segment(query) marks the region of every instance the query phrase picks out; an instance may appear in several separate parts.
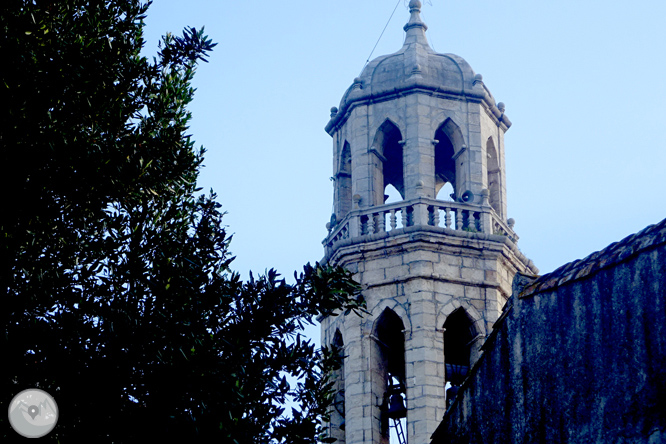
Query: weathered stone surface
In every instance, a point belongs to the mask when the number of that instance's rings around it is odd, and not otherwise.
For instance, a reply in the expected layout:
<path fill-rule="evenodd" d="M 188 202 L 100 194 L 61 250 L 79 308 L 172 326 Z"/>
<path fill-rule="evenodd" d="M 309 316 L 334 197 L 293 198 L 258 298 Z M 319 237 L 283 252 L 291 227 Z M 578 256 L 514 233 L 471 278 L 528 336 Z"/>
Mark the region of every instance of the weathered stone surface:
<path fill-rule="evenodd" d="M 349 268 L 363 288 L 369 314 L 360 320 L 354 315 L 331 317 L 322 321 L 322 342 L 327 345 L 340 336 L 344 343 L 344 372 L 337 376 L 338 387 L 345 400 L 345 415 L 332 416 L 330 427 L 338 441 L 347 444 L 386 444 L 386 409 L 392 375 L 406 390 L 407 417 L 405 429 L 410 444 L 425 444 L 436 427 L 445 409 L 445 383 L 452 377 L 445 364 L 464 367 L 477 360 L 480 343 L 500 314 L 500 305 L 511 293 L 511 279 L 516 272 L 537 272 L 515 245 L 518 237 L 507 224 L 503 137 L 510 124 L 481 80 L 460 56 L 435 53 L 428 45 L 419 13 L 421 2 L 412 0 L 404 47 L 397 52 L 371 61 L 343 96 L 338 112 L 333 113 L 326 130 L 333 138 L 334 220 L 325 243 L 325 262 Z M 402 202 L 384 203 L 388 184 L 394 187 L 402 196 Z M 436 199 L 446 183 L 453 188 L 455 201 Z M 495 171 L 489 172 L 491 145 L 495 148 Z"/>
<path fill-rule="evenodd" d="M 433 437 L 433 443 L 529 443 L 538 442 L 597 443 L 661 443 L 666 435 L 666 220 L 580 260 L 573 262 L 537 279 L 519 275 L 515 278 L 513 293 L 484 348 L 484 352 Z"/>

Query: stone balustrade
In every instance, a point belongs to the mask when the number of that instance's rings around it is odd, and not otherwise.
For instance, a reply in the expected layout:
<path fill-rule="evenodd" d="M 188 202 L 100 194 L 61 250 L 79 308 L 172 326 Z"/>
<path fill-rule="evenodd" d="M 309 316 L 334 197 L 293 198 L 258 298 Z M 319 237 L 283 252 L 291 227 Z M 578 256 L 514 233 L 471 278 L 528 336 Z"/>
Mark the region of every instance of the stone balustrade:
<path fill-rule="evenodd" d="M 454 234 L 458 232 L 481 233 L 507 236 L 516 243 L 518 237 L 512 229 L 512 219 L 510 224 L 502 220 L 489 205 L 472 205 L 465 203 L 424 198 L 415 199 L 366 208 L 353 210 L 334 226 L 328 226 L 329 233 L 323 243 L 328 252 L 337 243 L 346 240 L 353 240 L 364 236 L 381 234 L 392 235 L 404 233 L 406 228 L 419 226 L 438 227 L 448 234 Z"/>

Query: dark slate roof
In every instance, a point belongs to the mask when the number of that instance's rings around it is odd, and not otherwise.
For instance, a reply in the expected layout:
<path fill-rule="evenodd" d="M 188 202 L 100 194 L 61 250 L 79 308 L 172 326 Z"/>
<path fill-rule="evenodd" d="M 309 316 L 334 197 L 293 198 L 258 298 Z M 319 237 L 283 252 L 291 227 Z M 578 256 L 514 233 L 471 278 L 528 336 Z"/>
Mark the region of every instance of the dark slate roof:
<path fill-rule="evenodd" d="M 552 272 L 539 277 L 529 285 L 524 288 L 519 295 L 520 299 L 540 292 L 550 291 L 568 282 L 578 280 L 589 276 L 602 269 L 607 268 L 629 259 L 646 250 L 651 249 L 666 243 L 666 218 L 655 225 L 651 225 L 642 230 L 608 246 L 600 251 L 595 252 L 584 258 L 565 264 Z"/>

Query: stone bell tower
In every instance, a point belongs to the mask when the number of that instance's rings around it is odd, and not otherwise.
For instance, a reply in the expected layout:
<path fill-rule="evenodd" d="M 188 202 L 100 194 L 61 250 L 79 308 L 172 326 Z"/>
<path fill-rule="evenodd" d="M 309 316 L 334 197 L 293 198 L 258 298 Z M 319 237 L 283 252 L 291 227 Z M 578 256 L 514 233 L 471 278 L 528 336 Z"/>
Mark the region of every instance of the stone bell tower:
<path fill-rule="evenodd" d="M 362 286 L 370 315 L 329 317 L 322 320 L 322 343 L 343 346 L 344 354 L 343 367 L 336 375 L 337 393 L 328 432 L 345 444 L 404 442 L 426 444 L 444 415 L 448 397 L 452 398 L 479 354 L 481 345 L 510 294 L 512 280 L 516 272 L 538 273 L 533 264 L 519 252 L 512 219 L 507 220 L 504 135 L 511 123 L 482 80 L 460 56 L 433 52 L 426 39 L 427 26 L 420 19 L 421 1 L 411 0 L 404 46 L 396 53 L 379 57 L 368 64 L 345 93 L 338 108 L 333 108 L 326 130 L 333 137 L 334 211 L 324 243 L 326 262 L 350 269 Z M 392 185 L 402 200 L 386 203 L 386 191 Z M 454 192 L 442 198 L 441 188 Z"/>

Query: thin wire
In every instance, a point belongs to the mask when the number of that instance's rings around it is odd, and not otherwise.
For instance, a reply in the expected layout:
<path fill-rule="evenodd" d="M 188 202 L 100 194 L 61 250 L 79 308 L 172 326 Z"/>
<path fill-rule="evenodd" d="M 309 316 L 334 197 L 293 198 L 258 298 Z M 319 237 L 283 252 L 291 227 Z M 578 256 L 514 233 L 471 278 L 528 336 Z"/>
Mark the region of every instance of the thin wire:
<path fill-rule="evenodd" d="M 428 38 L 428 42 L 433 51 L 437 52 L 432 37 L 434 36 L 430 35 Z M 422 11 L 421 15 L 424 22 L 426 23 L 428 22 L 428 18 L 427 15 L 423 14 L 423 12 Z"/>
<path fill-rule="evenodd" d="M 372 55 L 383 35 L 400 3 L 400 2 L 404 0 L 398 0 L 394 9 L 386 24 L 379 37 L 371 52 L 366 61 L 363 67 L 364 68 L 369 62 Z"/>
<path fill-rule="evenodd" d="M 432 49 L 436 52 L 438 52 L 437 51 L 434 44 L 432 40 L 432 34 L 428 40 L 428 41 Z M 422 11 L 421 13 L 422 17 L 426 23 L 428 22 L 427 15 L 424 15 Z M 432 1 L 430 0 L 426 0 L 426 3 L 431 6 L 433 6 Z"/>

